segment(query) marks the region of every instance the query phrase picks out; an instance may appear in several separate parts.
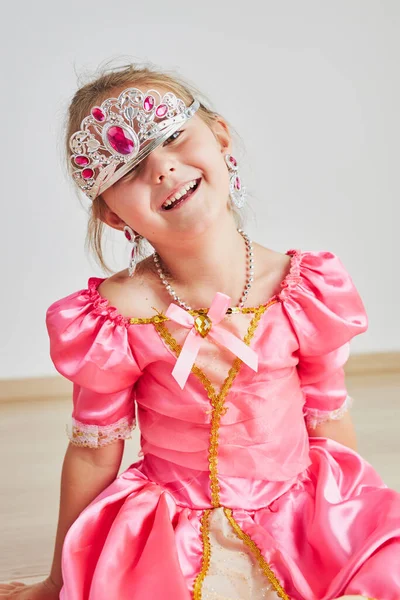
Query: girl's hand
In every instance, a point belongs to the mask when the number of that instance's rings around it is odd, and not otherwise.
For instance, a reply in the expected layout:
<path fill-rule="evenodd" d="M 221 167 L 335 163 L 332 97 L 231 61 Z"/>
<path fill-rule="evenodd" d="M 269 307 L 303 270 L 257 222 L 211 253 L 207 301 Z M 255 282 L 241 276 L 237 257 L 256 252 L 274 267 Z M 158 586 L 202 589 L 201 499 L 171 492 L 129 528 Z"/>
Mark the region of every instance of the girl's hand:
<path fill-rule="evenodd" d="M 57 586 L 52 579 L 48 578 L 42 582 L 30 585 L 26 585 L 19 582 L 12 582 L 9 584 L 0 584 L 0 598 L 6 598 L 10 600 L 59 600 L 59 594 L 62 586 Z"/>

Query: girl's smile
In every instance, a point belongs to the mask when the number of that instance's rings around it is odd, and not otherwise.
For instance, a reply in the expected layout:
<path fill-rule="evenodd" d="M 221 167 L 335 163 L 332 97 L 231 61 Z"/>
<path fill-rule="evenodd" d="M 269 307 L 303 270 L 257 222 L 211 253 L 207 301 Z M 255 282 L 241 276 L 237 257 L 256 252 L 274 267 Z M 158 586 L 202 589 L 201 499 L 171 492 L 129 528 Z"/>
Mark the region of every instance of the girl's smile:
<path fill-rule="evenodd" d="M 197 179 L 198 180 L 193 180 L 187 184 L 184 184 L 184 186 L 178 186 L 178 191 L 170 195 L 166 201 L 162 204 L 161 208 L 163 211 L 176 209 L 186 203 L 189 198 L 192 198 L 200 186 L 201 178 Z M 180 191 L 184 191 L 186 187 L 186 191 L 180 196 Z"/>

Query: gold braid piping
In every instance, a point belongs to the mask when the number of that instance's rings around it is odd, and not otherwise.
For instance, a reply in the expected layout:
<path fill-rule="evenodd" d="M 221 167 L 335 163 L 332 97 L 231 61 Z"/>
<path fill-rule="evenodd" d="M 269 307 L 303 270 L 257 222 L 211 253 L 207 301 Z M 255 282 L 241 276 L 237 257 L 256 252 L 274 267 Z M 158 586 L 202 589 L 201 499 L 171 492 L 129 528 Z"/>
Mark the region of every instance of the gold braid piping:
<path fill-rule="evenodd" d="M 152 323 L 154 324 L 168 320 L 168 318 L 164 315 L 160 313 L 150 318 L 130 318 L 129 320 L 129 324 L 133 325 L 134 324 L 148 324 Z"/>
<path fill-rule="evenodd" d="M 219 429 L 221 417 L 221 411 L 215 407 L 212 412 L 209 451 L 208 459 L 209 465 L 209 473 L 211 497 L 211 503 L 214 508 L 220 506 L 220 487 L 218 479 L 218 457 L 219 433 Z"/>
<path fill-rule="evenodd" d="M 220 392 L 218 394 L 211 382 L 202 370 L 195 365 L 192 366 L 191 372 L 196 375 L 203 385 L 206 391 L 212 407 L 210 435 L 209 456 L 208 460 L 209 464 L 211 497 L 212 507 L 220 507 L 220 488 L 218 480 L 218 445 L 220 421 L 222 416 L 226 413 L 227 409 L 224 405 L 225 400 L 238 373 L 242 363 L 241 359 L 236 358 L 227 376 L 222 385 Z M 241 309 L 249 313 L 254 310 L 255 314 L 250 323 L 246 334 L 243 341 L 249 345 L 253 337 L 262 315 L 270 306 L 278 302 L 278 298 L 274 298 L 266 304 L 261 306 L 256 309 Z M 153 323 L 160 336 L 178 357 L 182 348 L 172 336 L 162 320 Z"/>
<path fill-rule="evenodd" d="M 208 571 L 210 565 L 211 547 L 209 535 L 209 522 L 211 511 L 211 509 L 206 509 L 201 519 L 201 524 L 200 528 L 202 535 L 203 547 L 202 564 L 201 569 L 195 581 L 194 586 L 194 592 L 193 596 L 194 600 L 201 600 L 203 582 Z"/>
<path fill-rule="evenodd" d="M 279 582 L 276 576 L 262 555 L 261 551 L 248 534 L 244 533 L 232 515 L 232 510 L 228 508 L 224 508 L 224 512 L 235 533 L 249 548 L 255 556 L 259 564 L 261 569 L 277 593 L 279 597 L 285 600 L 290 600 L 290 599 Z"/>
<path fill-rule="evenodd" d="M 160 311 L 156 310 L 158 314 L 151 317 L 145 318 L 132 317 L 127 319 L 130 325 L 139 324 L 154 324 L 167 321 L 169 320 L 167 316 Z M 261 307 L 243 307 L 241 308 L 237 307 L 232 308 L 228 308 L 225 314 L 229 314 L 241 313 L 245 314 L 254 313 L 258 311 Z M 196 316 L 199 314 L 207 314 L 209 309 L 207 308 L 200 308 L 200 309 L 188 311 L 192 316 Z"/>
<path fill-rule="evenodd" d="M 221 417 L 226 414 L 227 408 L 224 404 L 225 400 L 240 369 L 242 363 L 241 359 L 236 358 L 224 382 L 213 406 L 213 410 L 211 422 L 210 442 L 209 453 L 210 483 L 212 507 L 220 507 L 220 487 L 218 479 L 218 456 L 219 434 L 219 429 Z M 273 299 L 267 304 L 259 307 L 250 323 L 244 342 L 249 345 L 257 327 L 261 317 L 268 307 L 277 302 L 277 299 Z"/>
<path fill-rule="evenodd" d="M 159 335 L 176 355 L 178 357 L 182 349 L 182 348 L 173 337 L 169 331 L 166 327 L 163 322 L 159 321 L 154 323 L 155 328 Z M 216 404 L 217 396 L 215 390 L 210 381 L 200 368 L 195 365 L 192 366 L 191 372 L 196 375 L 203 385 L 206 390 L 212 405 Z"/>

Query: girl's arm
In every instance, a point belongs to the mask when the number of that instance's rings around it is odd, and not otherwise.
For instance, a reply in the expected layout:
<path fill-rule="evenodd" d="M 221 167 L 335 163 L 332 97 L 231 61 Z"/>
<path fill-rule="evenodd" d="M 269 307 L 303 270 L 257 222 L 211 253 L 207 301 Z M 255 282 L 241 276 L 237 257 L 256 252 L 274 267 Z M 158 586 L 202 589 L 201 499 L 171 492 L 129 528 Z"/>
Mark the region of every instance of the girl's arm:
<path fill-rule="evenodd" d="M 114 481 L 119 471 L 124 449 L 124 440 L 119 440 L 104 447 L 96 448 L 81 447 L 70 444 L 67 449 L 63 464 L 61 479 L 60 507 L 53 561 L 51 571 L 51 578 L 57 586 L 62 587 L 61 560 L 61 555 L 64 539 L 68 530 L 79 515 L 106 487 Z"/>
<path fill-rule="evenodd" d="M 339 420 L 329 420 L 322 423 L 313 428 L 307 426 L 308 433 L 310 437 L 318 437 L 316 436 L 330 438 L 356 451 L 357 451 L 357 444 L 356 435 L 351 416 L 348 410 Z"/>

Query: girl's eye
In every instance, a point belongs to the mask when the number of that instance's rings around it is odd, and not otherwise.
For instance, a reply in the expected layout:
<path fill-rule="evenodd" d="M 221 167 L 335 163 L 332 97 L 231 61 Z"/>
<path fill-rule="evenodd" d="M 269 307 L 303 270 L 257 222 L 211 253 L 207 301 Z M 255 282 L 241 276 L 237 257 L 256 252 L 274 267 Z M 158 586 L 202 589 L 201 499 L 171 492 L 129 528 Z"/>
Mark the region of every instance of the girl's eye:
<path fill-rule="evenodd" d="M 175 132 L 164 142 L 164 145 L 170 143 L 171 141 L 175 141 L 180 135 L 183 131 L 184 130 L 179 130 Z M 175 136 L 177 137 L 174 137 Z"/>

